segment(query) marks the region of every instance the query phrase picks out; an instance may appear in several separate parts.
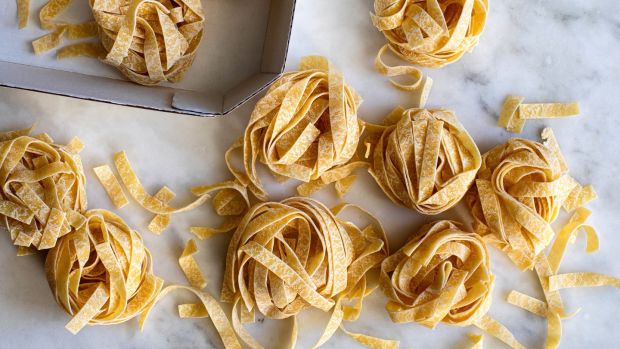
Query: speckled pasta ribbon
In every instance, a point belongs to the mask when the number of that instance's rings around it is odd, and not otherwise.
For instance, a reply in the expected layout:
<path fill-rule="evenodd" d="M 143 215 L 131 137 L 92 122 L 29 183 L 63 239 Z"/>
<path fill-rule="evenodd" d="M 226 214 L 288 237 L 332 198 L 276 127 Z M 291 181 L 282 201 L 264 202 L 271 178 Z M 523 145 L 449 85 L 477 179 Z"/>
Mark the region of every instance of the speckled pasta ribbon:
<path fill-rule="evenodd" d="M 560 208 L 574 189 L 579 187 L 578 183 L 568 175 L 568 170 L 550 128 L 542 133 L 549 140 L 544 144 L 524 139 L 514 138 L 484 154 L 481 166 L 475 184 L 467 195 L 467 200 L 474 218 L 474 228 L 488 242 L 505 252 L 512 261 L 521 269 L 529 269 L 534 266 L 536 257 L 552 240 L 555 234 L 550 225 L 557 218 Z"/>
<path fill-rule="evenodd" d="M 60 45 L 62 38 L 65 36 L 70 39 L 81 39 L 96 36 L 97 32 L 97 27 L 95 22 L 91 20 L 81 23 L 70 23 L 59 21 L 55 21 L 55 18 L 67 8 L 73 0 L 50 0 L 39 10 L 39 20 L 42 29 L 51 31 L 49 33 L 33 41 L 32 44 L 35 54 L 41 54 Z M 28 6 L 24 5 L 20 12 L 25 13 L 27 19 Z M 24 21 L 23 26 L 27 25 Z"/>
<path fill-rule="evenodd" d="M 424 226 L 398 251 L 384 260 L 381 265 L 380 286 L 389 299 L 386 308 L 392 321 L 396 323 L 416 322 L 432 329 L 441 322 L 459 326 L 475 325 L 497 337 L 514 348 L 523 348 L 506 328 L 486 315 L 491 303 L 491 296 L 494 280 L 489 267 L 489 258 L 485 243 L 477 234 L 464 231 L 460 224 L 450 221 L 437 221 Z"/>
<path fill-rule="evenodd" d="M 85 189 L 85 178 L 80 158 L 78 153 L 83 147 L 79 139 L 75 138 L 66 146 L 56 145 L 48 134 L 29 136 L 32 128 L 22 130 L 0 133 L 0 183 L 1 187 L 0 208 L 0 216 L 3 220 L 20 255 L 29 254 L 37 250 L 42 250 L 54 247 L 58 238 L 70 232 L 71 228 L 83 224 L 83 218 L 80 213 L 86 210 L 87 204 Z"/>
<path fill-rule="evenodd" d="M 179 82 L 193 62 L 203 34 L 204 24 L 204 14 L 200 0 L 89 0 L 99 31 L 99 35 L 106 52 L 104 62 L 116 67 L 130 80 L 143 85 L 154 85 L 164 81 Z"/>
<path fill-rule="evenodd" d="M 408 109 L 396 108 L 385 120 L 382 126 L 367 125 L 370 136 L 363 141 L 370 146 L 369 158 L 370 164 L 369 171 L 386 195 L 394 202 L 424 214 L 438 214 L 448 209 L 460 201 L 471 185 L 481 164 L 480 152 L 472 139 L 453 112 L 443 109 Z"/>
<path fill-rule="evenodd" d="M 374 289 L 367 277 L 369 272 L 376 269 L 388 253 L 387 241 L 379 222 L 372 218 L 372 223 L 362 230 L 354 224 L 336 217 L 342 210 L 352 207 L 345 204 L 330 210 L 317 201 L 307 198 L 292 197 L 281 202 L 260 203 L 252 207 L 243 219 L 232 237 L 226 259 L 226 266 L 221 296 L 222 301 L 234 304 L 232 318 L 234 328 L 241 339 L 252 348 L 263 348 L 243 327 L 242 323 L 253 322 L 254 312 L 258 311 L 267 317 L 275 319 L 295 318 L 300 311 L 311 307 L 333 312 L 323 334 L 316 345 L 324 344 L 338 328 L 343 319 L 350 320 L 357 318 L 361 309 L 363 298 Z M 292 345 L 295 341 L 297 326 L 295 319 Z M 355 301 L 353 305 L 344 305 L 347 300 Z M 383 344 L 395 342 L 379 340 Z"/>
<path fill-rule="evenodd" d="M 90 210 L 85 213 L 85 223 L 61 238 L 56 246 L 49 251 L 46 261 L 46 273 L 50 287 L 58 304 L 74 318 L 65 327 L 74 334 L 87 325 L 106 325 L 122 323 L 131 319 L 138 315 L 152 303 L 163 285 L 163 281 L 153 274 L 150 252 L 144 245 L 140 234 L 128 226 L 121 218 L 106 210 Z"/>
<path fill-rule="evenodd" d="M 292 178 L 305 182 L 318 179 L 329 170 L 346 163 L 354 156 L 358 143 L 362 127 L 361 121 L 357 119 L 357 109 L 361 102 L 359 95 L 345 83 L 342 74 L 324 57 L 310 56 L 302 58 L 299 71 L 287 73 L 275 81 L 266 94 L 256 105 L 244 134 L 226 153 L 226 160 L 228 167 L 238 181 L 245 185 L 260 200 L 267 200 L 268 194 L 262 186 L 256 167 L 258 161 L 263 162 L 277 178 L 285 179 Z M 241 149 L 243 153 L 243 169 L 239 169 L 234 166 L 232 156 L 236 149 Z"/>
<path fill-rule="evenodd" d="M 488 0 L 375 0 L 374 7 L 374 13 L 370 15 L 374 26 L 383 33 L 388 42 L 387 46 L 396 54 L 408 62 L 418 66 L 437 68 L 444 66 L 457 60 L 466 52 L 471 51 L 477 44 L 485 25 L 488 7 Z"/>

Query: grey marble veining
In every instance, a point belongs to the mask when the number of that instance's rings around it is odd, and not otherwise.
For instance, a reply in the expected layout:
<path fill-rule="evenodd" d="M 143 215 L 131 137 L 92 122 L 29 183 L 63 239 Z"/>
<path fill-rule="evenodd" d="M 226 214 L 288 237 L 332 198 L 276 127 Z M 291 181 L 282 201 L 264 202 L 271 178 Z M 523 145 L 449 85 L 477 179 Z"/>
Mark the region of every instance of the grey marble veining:
<path fill-rule="evenodd" d="M 563 149 L 573 176 L 583 183 L 593 183 L 600 198 L 589 206 L 594 212 L 590 220 L 600 233 L 601 251 L 587 256 L 582 236 L 570 249 L 560 271 L 597 271 L 619 276 L 620 224 L 619 156 L 620 64 L 620 2 L 609 0 L 587 1 L 491 1 L 489 19 L 479 45 L 458 62 L 439 70 L 424 70 L 435 80 L 428 105 L 454 109 L 483 152 L 513 136 L 494 125 L 502 102 L 506 94 L 522 94 L 530 102 L 579 100 L 583 115 L 572 119 L 531 121 L 520 136 L 535 139 L 544 126 L 552 126 Z M 227 179 L 222 152 L 242 132 L 255 100 L 225 118 L 213 119 L 179 116 L 2 88 L 0 92 L 0 129 L 19 128 L 38 120 L 39 128 L 63 142 L 78 134 L 87 145 L 82 155 L 88 178 L 89 207 L 113 208 L 89 169 L 110 161 L 113 152 L 124 149 L 149 190 L 154 191 L 164 184 L 176 191 L 180 202 L 191 197 L 186 187 Z M 0 238 L 0 348 L 22 347 L 175 348 L 218 347 L 222 346 L 209 320 L 183 320 L 176 318 L 175 305 L 192 297 L 181 293 L 166 299 L 152 313 L 143 332 L 139 333 L 136 320 L 117 326 L 88 327 L 75 337 L 63 329 L 69 318 L 54 302 L 43 273 L 41 256 L 17 258 L 7 236 Z M 302 55 L 321 54 L 328 56 L 344 73 L 347 80 L 365 98 L 359 115 L 366 120 L 378 121 L 396 105 L 411 106 L 410 95 L 392 89 L 385 78 L 373 71 L 372 60 L 385 39 L 370 24 L 369 15 L 373 0 L 299 0 L 287 69 L 294 69 Z M 620 291 L 610 288 L 563 290 L 562 295 L 569 311 L 581 308 L 580 314 L 565 322 L 561 348 L 617 347 L 620 342 L 616 315 L 620 300 Z M 359 322 L 344 324 L 349 330 L 401 340 L 401 348 L 467 348 L 466 334 L 478 330 L 440 325 L 433 331 L 415 324 L 392 325 L 384 311 L 385 297 L 378 291 L 366 300 Z M 520 273 L 504 256 L 492 249 L 492 269 L 497 279 L 491 315 L 505 324 L 529 348 L 540 348 L 544 345 L 545 321 L 504 303 L 507 292 L 515 288 L 532 296 L 541 296 L 534 273 Z M 173 216 L 171 227 L 159 238 L 146 231 L 150 216 L 134 203 L 118 212 L 142 233 L 155 258 L 155 271 L 169 282 L 186 282 L 176 262 L 191 225 L 213 224 L 217 219 L 207 206 L 189 213 Z M 434 220 L 393 205 L 367 176 L 360 176 L 346 200 L 365 205 L 384 222 L 394 251 L 423 223 Z M 219 295 L 227 236 L 218 236 L 200 243 L 199 262 L 209 281 L 207 290 L 215 296 Z M 269 348 L 283 344 L 291 322 L 264 320 L 248 327 Z M 308 348 L 317 340 L 328 315 L 312 311 L 301 314 L 299 347 Z M 324 348 L 360 347 L 340 332 Z M 466 210 L 461 206 L 439 216 L 469 220 Z M 291 193 L 291 186 L 277 187 L 272 182 L 268 187 L 280 197 Z M 330 189 L 316 195 L 330 205 L 337 200 Z M 501 343 L 487 337 L 485 347 L 502 348 Z M 568 217 L 562 214 L 555 227 L 560 226 Z"/>

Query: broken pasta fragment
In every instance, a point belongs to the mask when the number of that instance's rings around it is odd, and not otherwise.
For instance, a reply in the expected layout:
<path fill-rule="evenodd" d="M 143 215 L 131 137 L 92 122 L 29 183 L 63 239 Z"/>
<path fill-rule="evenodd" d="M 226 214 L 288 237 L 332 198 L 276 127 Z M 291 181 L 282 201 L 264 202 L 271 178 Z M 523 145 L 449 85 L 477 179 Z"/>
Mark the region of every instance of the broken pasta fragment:
<path fill-rule="evenodd" d="M 121 218 L 106 210 L 90 210 L 85 213 L 85 223 L 59 239 L 58 243 L 47 255 L 45 266 L 48 282 L 57 303 L 73 318 L 65 327 L 74 335 L 87 325 L 108 325 L 121 323 L 134 318 L 150 305 L 158 294 L 164 281 L 153 274 L 150 252 L 144 245 L 140 234 L 128 226 Z"/>

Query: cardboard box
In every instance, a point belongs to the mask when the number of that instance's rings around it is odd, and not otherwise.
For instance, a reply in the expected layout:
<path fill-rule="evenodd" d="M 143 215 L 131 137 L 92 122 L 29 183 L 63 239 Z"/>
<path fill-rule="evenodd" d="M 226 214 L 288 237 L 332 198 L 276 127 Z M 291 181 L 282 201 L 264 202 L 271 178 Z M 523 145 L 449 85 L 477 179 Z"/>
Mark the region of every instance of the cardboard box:
<path fill-rule="evenodd" d="M 95 59 L 84 57 L 56 60 L 56 49 L 37 57 L 32 50 L 31 41 L 48 33 L 39 27 L 38 12 L 46 0 L 31 0 L 31 9 L 29 25 L 20 31 L 17 26 L 16 1 L 12 0 L 0 2 L 0 85 L 78 98 L 190 115 L 211 116 L 227 114 L 264 89 L 283 72 L 286 59 L 296 0 L 203 0 L 205 15 L 205 32 L 194 63 L 182 81 L 175 84 L 166 83 L 153 87 L 142 86 L 128 81 L 114 68 Z M 71 6 L 57 20 L 71 22 L 80 22 L 92 17 L 87 1 L 74 0 Z M 76 42 L 64 38 L 61 46 Z"/>

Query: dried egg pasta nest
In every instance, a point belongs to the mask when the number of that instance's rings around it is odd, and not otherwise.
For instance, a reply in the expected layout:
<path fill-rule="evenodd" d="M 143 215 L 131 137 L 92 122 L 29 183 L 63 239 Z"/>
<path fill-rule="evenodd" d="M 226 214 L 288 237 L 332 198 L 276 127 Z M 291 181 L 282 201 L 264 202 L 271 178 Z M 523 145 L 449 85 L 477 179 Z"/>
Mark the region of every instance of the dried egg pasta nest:
<path fill-rule="evenodd" d="M 89 0 L 99 31 L 101 42 L 106 52 L 104 62 L 116 67 L 130 80 L 143 85 L 153 85 L 164 81 L 179 82 L 193 62 L 203 34 L 204 24 L 204 14 L 200 0 Z"/>
<path fill-rule="evenodd" d="M 394 202 L 425 214 L 438 214 L 455 205 L 465 194 L 472 183 L 481 164 L 480 152 L 472 139 L 452 111 L 441 109 L 408 109 L 396 108 L 386 119 L 383 126 L 368 126 L 371 136 L 364 141 L 372 145 L 369 171 L 386 195 Z"/>
<path fill-rule="evenodd" d="M 397 252 L 384 260 L 381 266 L 381 287 L 389 300 L 386 308 L 392 320 L 397 323 L 416 322 L 433 329 L 440 322 L 463 326 L 471 325 L 486 314 L 490 306 L 494 278 L 489 269 L 489 258 L 485 243 L 477 234 L 466 232 L 457 223 L 449 221 L 438 221 L 426 225 Z"/>
<path fill-rule="evenodd" d="M 33 137 L 29 136 L 32 128 L 22 130 L 0 133 L 0 182 L 1 186 L 0 213 L 15 245 L 18 245 L 18 254 L 22 255 L 54 247 L 58 238 L 68 233 L 74 227 L 82 223 L 83 219 L 80 214 L 87 209 L 87 200 L 85 190 L 85 178 L 80 158 L 78 154 L 82 147 L 81 142 L 76 138 L 66 146 L 56 145 L 48 135 L 42 134 Z"/>
<path fill-rule="evenodd" d="M 472 50 L 477 44 L 486 22 L 488 7 L 488 0 L 374 0 L 374 12 L 371 16 L 374 26 L 383 33 L 388 42 L 387 46 L 396 54 L 412 64 L 425 67 L 438 68 L 458 60 L 464 53 Z M 381 49 L 379 56 L 385 50 Z"/>
<path fill-rule="evenodd" d="M 239 182 L 248 187 L 255 196 L 261 200 L 267 200 L 267 193 L 261 184 L 256 165 L 257 161 L 263 162 L 276 177 L 283 179 L 293 178 L 305 182 L 320 178 L 326 171 L 346 163 L 354 156 L 363 126 L 357 117 L 357 109 L 361 102 L 359 95 L 345 83 L 342 74 L 324 57 L 311 56 L 302 58 L 299 71 L 287 73 L 275 81 L 266 94 L 256 105 L 242 139 L 236 142 L 226 153 L 227 166 Z M 231 158 L 233 151 L 241 148 L 243 152 L 243 169 L 236 169 Z"/>
<path fill-rule="evenodd" d="M 546 129 L 542 135 L 549 140 L 544 144 L 524 139 L 513 138 L 506 143 L 498 146 L 483 155 L 482 162 L 475 184 L 466 197 L 474 219 L 474 229 L 488 242 L 505 252 L 512 261 L 521 269 L 529 269 L 534 266 L 536 257 L 552 240 L 555 234 L 550 225 L 557 217 L 560 209 L 576 191 L 582 191 L 580 185 L 568 175 L 568 170 L 550 128 Z"/>
<path fill-rule="evenodd" d="M 397 252 L 383 260 L 381 264 L 380 287 L 389 299 L 386 309 L 392 321 L 396 323 L 415 322 L 432 329 L 441 322 L 459 326 L 473 325 L 498 338 L 513 348 L 524 348 L 514 337 L 510 331 L 497 321 L 486 315 L 491 304 L 494 279 L 489 266 L 489 256 L 485 243 L 478 234 L 465 231 L 458 222 L 442 220 L 425 225 Z"/>
<path fill-rule="evenodd" d="M 261 347 L 242 326 L 241 322 L 253 322 L 255 309 L 269 318 L 277 319 L 294 318 L 303 309 L 312 307 L 327 311 L 333 309 L 332 316 L 317 346 L 327 341 L 336 330 L 343 319 L 354 320 L 359 314 L 363 297 L 374 289 L 367 279 L 369 271 L 375 270 L 388 253 L 387 239 L 377 220 L 362 230 L 352 223 L 335 216 L 349 205 L 341 205 L 331 211 L 319 202 L 309 198 L 293 197 L 280 202 L 260 203 L 252 207 L 240 223 L 231 240 L 226 259 L 226 266 L 221 296 L 223 302 L 233 303 L 233 325 L 239 336 L 251 347 Z M 346 300 L 357 300 L 353 306 L 345 306 L 341 303 Z M 295 321 L 293 337 L 297 327 Z"/>
<path fill-rule="evenodd" d="M 87 325 L 108 325 L 122 323 L 137 316 L 152 303 L 161 289 L 164 281 L 153 274 L 150 252 L 144 245 L 140 234 L 126 225 L 121 218 L 106 210 L 91 210 L 85 213 L 86 220 L 84 224 L 61 238 L 56 246 L 48 252 L 45 265 L 48 282 L 58 304 L 74 318 L 65 327 L 74 334 Z"/>

